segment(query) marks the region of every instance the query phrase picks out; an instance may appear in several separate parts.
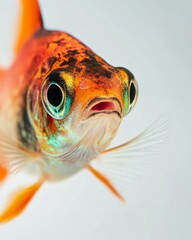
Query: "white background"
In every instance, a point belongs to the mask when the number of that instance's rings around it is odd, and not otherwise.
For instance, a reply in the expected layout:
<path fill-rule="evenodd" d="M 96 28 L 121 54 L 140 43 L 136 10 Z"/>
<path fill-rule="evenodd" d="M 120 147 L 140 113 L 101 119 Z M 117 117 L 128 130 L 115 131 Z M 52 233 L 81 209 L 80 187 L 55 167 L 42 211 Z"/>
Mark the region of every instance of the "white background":
<path fill-rule="evenodd" d="M 192 239 L 192 173 L 192 148 L 191 143 L 192 127 L 192 99 L 191 95 L 192 83 L 191 69 L 192 65 L 192 17 L 191 13 L 192 5 L 191 0 L 141 0 L 137 1 L 131 0 L 106 0 L 82 1 L 40 0 L 46 28 L 67 31 L 80 39 L 111 64 L 115 66 L 125 66 L 133 72 L 139 84 L 139 98 L 136 107 L 123 122 L 117 136 L 113 141 L 113 145 L 119 144 L 129 139 L 139 133 L 163 112 L 167 112 L 170 119 L 170 139 L 162 157 L 154 158 L 156 167 L 149 173 L 145 175 L 129 187 L 126 194 L 127 198 L 127 204 L 121 203 L 101 184 L 90 174 L 84 171 L 64 182 L 56 184 L 45 184 L 24 213 L 17 219 L 5 225 L 0 226 L 0 240 L 50 240 L 54 239 L 61 240 L 65 239 L 70 240 L 117 240 L 169 240 Z M 18 10 L 17 1 L 9 0 L 0 2 L 0 27 L 1 31 L 0 46 L 0 57 L 1 63 L 7 64 L 11 57 L 11 47 L 14 40 L 15 23 L 18 16 Z M 26 178 L 21 177 L 23 186 Z"/>

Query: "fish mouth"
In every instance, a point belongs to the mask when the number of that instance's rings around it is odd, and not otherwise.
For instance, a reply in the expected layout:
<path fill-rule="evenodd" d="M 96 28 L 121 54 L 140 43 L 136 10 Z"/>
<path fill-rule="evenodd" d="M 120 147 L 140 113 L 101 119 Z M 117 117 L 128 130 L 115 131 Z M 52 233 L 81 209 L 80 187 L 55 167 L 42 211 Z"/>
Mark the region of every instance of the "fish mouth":
<path fill-rule="evenodd" d="M 115 97 L 107 98 L 99 98 L 97 97 L 95 98 L 89 102 L 85 109 L 85 113 L 84 118 L 86 119 L 94 116 L 98 114 L 116 114 L 120 119 L 122 116 L 122 109 L 120 101 L 116 98 Z"/>

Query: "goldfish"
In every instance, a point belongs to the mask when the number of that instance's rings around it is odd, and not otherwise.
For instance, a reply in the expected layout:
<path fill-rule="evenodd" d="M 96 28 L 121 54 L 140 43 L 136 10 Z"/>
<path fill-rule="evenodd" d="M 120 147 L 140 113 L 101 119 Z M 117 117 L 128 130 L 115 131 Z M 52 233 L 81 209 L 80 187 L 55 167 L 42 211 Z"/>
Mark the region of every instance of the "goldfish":
<path fill-rule="evenodd" d="M 0 183 L 4 182 L 10 174 L 22 171 L 31 171 L 35 174 L 40 172 L 39 180 L 31 185 L 18 190 L 11 196 L 6 207 L 0 215 L 0 223 L 5 223 L 19 216 L 24 210 L 45 181 L 52 182 L 64 180 L 84 169 L 88 170 L 118 198 L 124 200 L 122 195 L 107 177 L 93 166 L 93 162 L 101 162 L 109 158 L 108 165 L 111 158 L 121 158 L 123 154 L 127 157 L 131 149 L 138 146 L 141 141 L 148 140 L 152 133 L 156 132 L 157 123 L 133 139 L 121 145 L 111 149 L 107 149 L 117 132 L 122 120 L 135 106 L 138 96 L 138 84 L 133 74 L 127 69 L 123 67 L 113 67 L 95 53 L 87 46 L 71 35 L 66 32 L 45 30 L 38 0 L 20 0 L 21 6 L 21 20 L 15 45 L 15 59 L 8 69 L 0 68 L 0 81 L 1 85 L 0 94 Z"/>

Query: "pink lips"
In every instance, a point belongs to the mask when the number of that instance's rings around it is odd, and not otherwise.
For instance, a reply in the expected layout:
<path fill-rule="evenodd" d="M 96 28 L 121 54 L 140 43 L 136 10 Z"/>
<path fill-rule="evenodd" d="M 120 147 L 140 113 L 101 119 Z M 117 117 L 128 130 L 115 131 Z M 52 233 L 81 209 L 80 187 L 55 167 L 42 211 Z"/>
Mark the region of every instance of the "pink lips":
<path fill-rule="evenodd" d="M 95 111 L 99 112 L 104 111 L 114 111 L 118 110 L 114 103 L 110 101 L 103 101 L 105 102 L 100 102 L 93 106 L 90 110 L 91 111 L 95 112 Z"/>
<path fill-rule="evenodd" d="M 85 118 L 87 118 L 96 114 L 103 113 L 115 113 L 119 115 L 121 118 L 121 107 L 119 101 L 115 98 L 111 98 L 107 99 L 103 98 L 99 98 L 91 101 L 86 108 L 85 114 Z"/>

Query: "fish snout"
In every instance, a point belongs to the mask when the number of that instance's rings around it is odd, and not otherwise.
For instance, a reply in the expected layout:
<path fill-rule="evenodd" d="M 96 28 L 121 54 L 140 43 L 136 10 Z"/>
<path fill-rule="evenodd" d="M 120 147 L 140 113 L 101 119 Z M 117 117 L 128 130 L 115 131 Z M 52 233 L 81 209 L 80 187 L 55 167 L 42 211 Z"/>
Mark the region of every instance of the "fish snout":
<path fill-rule="evenodd" d="M 115 97 L 109 98 L 99 98 L 97 97 L 90 101 L 86 107 L 84 113 L 84 119 L 86 119 L 94 116 L 98 114 L 115 114 L 119 117 L 122 118 L 122 109 L 120 101 L 116 98 Z"/>

